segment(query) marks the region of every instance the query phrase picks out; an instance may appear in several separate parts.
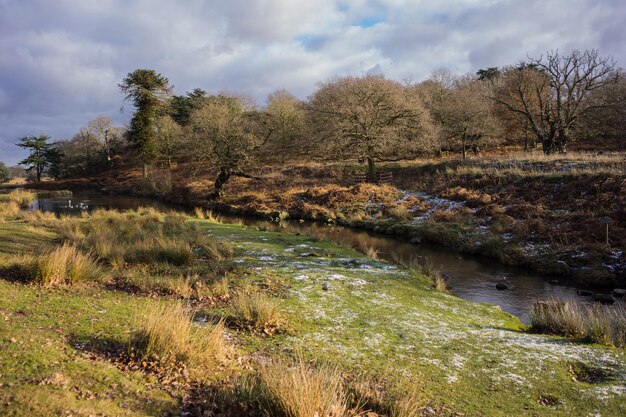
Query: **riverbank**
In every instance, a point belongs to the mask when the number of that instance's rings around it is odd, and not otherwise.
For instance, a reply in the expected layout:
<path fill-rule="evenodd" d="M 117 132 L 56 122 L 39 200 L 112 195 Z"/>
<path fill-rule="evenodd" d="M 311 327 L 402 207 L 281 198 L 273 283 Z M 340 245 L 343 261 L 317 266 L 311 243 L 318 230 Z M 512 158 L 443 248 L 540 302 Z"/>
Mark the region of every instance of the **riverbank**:
<path fill-rule="evenodd" d="M 0 410 L 7 415 L 45 415 L 68 412 L 77 415 L 179 415 L 182 411 L 194 416 L 209 411 L 217 413 L 244 407 L 229 415 L 257 415 L 268 403 L 258 404 L 268 393 L 248 391 L 253 381 L 266 369 L 269 364 L 301 356 L 306 363 L 314 360 L 316 372 L 325 372 L 323 381 L 330 381 L 352 400 L 360 400 L 360 415 L 416 415 L 384 410 L 419 410 L 420 415 L 478 416 L 541 415 L 553 416 L 586 415 L 618 416 L 626 413 L 626 357 L 623 350 L 550 336 L 526 334 L 517 319 L 493 306 L 468 302 L 435 290 L 427 277 L 403 267 L 367 257 L 357 251 L 308 236 L 270 232 L 242 226 L 146 210 L 123 215 L 101 211 L 81 218 L 59 219 L 41 214 L 7 219 L 0 224 L 0 270 L 1 312 Z M 210 242 L 225 242 L 233 251 L 217 263 L 215 256 L 177 257 L 165 264 L 152 262 L 141 266 L 149 247 L 138 252 L 123 251 L 124 261 L 118 259 L 114 248 L 93 246 L 104 270 L 102 280 L 49 286 L 20 278 L 9 265 L 21 253 L 45 254 L 61 245 L 61 235 L 78 245 L 99 241 L 89 234 L 100 230 L 99 221 L 132 236 L 134 224 L 143 224 L 136 230 L 176 230 L 187 227 Z M 156 303 L 167 309 L 181 302 L 195 306 L 196 332 L 213 332 L 211 322 L 224 319 L 223 342 L 227 344 L 219 363 L 207 373 L 170 375 L 151 361 L 134 360 L 125 353 L 147 321 L 144 314 Z M 260 293 L 274 308 L 262 326 L 239 319 L 241 293 Z M 286 365 L 278 368 L 283 376 L 291 369 Z M 398 398 L 412 400 L 411 404 L 400 403 Z M 281 415 L 278 408 L 270 414 Z"/>
<path fill-rule="evenodd" d="M 426 161 L 384 167 L 393 173 L 393 180 L 389 185 L 350 184 L 358 167 L 305 165 L 280 168 L 267 167 L 254 173 L 254 178 L 235 177 L 226 185 L 224 198 L 216 203 L 207 199 L 212 191 L 211 174 L 199 172 L 194 180 L 187 177 L 188 170 L 183 166 L 170 171 L 156 171 L 147 179 L 142 179 L 138 170 L 119 170 L 99 177 L 40 184 L 47 188 L 95 188 L 106 192 L 150 196 L 179 205 L 210 208 L 219 212 L 258 217 L 300 219 L 334 223 L 402 237 L 416 244 L 427 242 L 439 244 L 458 252 L 486 256 L 508 265 L 525 267 L 546 275 L 557 275 L 583 285 L 626 286 L 626 163 L 623 155 L 601 156 L 580 154 L 561 158 L 525 157 L 474 160 Z"/>

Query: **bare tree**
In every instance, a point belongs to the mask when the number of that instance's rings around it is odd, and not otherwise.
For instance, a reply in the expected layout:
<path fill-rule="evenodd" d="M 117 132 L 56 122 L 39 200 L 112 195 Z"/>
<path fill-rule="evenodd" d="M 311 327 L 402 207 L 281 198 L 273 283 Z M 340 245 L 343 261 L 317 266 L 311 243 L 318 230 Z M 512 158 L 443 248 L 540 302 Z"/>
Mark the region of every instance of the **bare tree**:
<path fill-rule="evenodd" d="M 382 76 L 372 76 L 356 77 L 348 76 L 321 83 L 318 89 L 309 100 L 307 106 L 313 127 L 318 133 L 319 145 L 326 157 L 338 158 L 356 158 L 367 162 L 369 174 L 375 175 L 375 161 L 399 160 L 413 157 L 421 151 L 434 149 L 434 138 L 430 117 L 419 97 L 397 82 L 386 79 Z"/>
<path fill-rule="evenodd" d="M 260 148 L 265 145 L 273 132 L 260 124 L 259 113 L 249 108 L 249 104 L 239 98 L 221 95 L 209 97 L 204 105 L 192 113 L 190 117 L 189 128 L 195 139 L 195 159 L 205 164 L 215 165 L 219 171 L 215 183 L 213 198 L 220 198 L 223 193 L 223 187 L 232 176 L 251 176 L 244 171 L 255 159 Z"/>
<path fill-rule="evenodd" d="M 449 148 L 460 149 L 463 159 L 466 159 L 467 153 L 470 149 L 478 156 L 481 148 L 496 141 L 500 134 L 498 122 L 494 116 L 492 102 L 487 96 L 487 84 L 470 76 L 454 77 L 447 75 L 445 77 L 437 76 L 418 85 L 418 89 L 426 98 L 426 103 L 434 119 L 439 125 L 439 132 L 443 143 Z"/>
<path fill-rule="evenodd" d="M 193 144 L 189 143 L 185 139 L 183 128 L 168 115 L 163 115 L 157 119 L 155 125 L 157 136 L 156 146 L 157 160 L 166 164 L 169 169 L 173 168 L 174 164 L 183 158 L 184 148 L 193 151 Z"/>
<path fill-rule="evenodd" d="M 586 51 L 574 51 L 568 55 L 560 55 L 558 51 L 547 53 L 545 57 L 531 58 L 528 63 L 506 70 L 494 97 L 496 101 L 509 111 L 522 115 L 526 120 L 531 130 L 542 144 L 544 153 L 565 152 L 567 144 L 571 139 L 571 133 L 582 116 L 593 109 L 608 105 L 589 100 L 591 92 L 617 81 L 616 62 L 610 57 L 600 57 L 596 49 Z"/>
<path fill-rule="evenodd" d="M 303 103 L 297 98 L 285 90 L 280 89 L 275 91 L 269 95 L 267 104 L 262 110 L 260 115 L 262 123 L 267 131 L 272 131 L 271 141 L 266 148 L 266 151 L 263 156 L 263 160 L 284 162 L 288 158 L 304 154 L 311 147 L 305 142 L 306 122 L 306 117 Z"/>
<path fill-rule="evenodd" d="M 120 129 L 114 126 L 111 117 L 104 115 L 99 115 L 93 120 L 89 122 L 86 127 L 80 129 L 79 134 L 84 137 L 89 136 L 93 136 L 100 144 L 104 153 L 107 162 L 107 166 L 111 166 L 112 159 L 113 143 L 117 140 L 121 139 L 121 133 Z"/>

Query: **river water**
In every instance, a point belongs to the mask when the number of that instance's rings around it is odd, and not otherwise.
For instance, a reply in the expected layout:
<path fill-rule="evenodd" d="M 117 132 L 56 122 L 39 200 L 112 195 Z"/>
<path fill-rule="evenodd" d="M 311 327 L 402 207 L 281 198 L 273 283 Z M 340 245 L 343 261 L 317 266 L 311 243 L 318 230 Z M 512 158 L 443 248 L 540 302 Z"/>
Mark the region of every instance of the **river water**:
<path fill-rule="evenodd" d="M 240 222 L 246 225 L 282 232 L 291 233 L 310 234 L 326 240 L 376 248 L 380 258 L 392 261 L 401 260 L 405 262 L 416 260 L 421 263 L 427 262 L 446 275 L 451 294 L 467 300 L 498 305 L 504 310 L 517 316 L 525 323 L 529 322 L 529 307 L 538 299 L 577 297 L 577 288 L 552 278 L 540 276 L 528 270 L 506 266 L 491 259 L 455 253 L 441 246 L 425 244 L 414 244 L 391 237 L 348 228 L 307 222 L 290 221 L 279 223 L 256 219 L 233 216 L 222 216 L 224 222 Z M 103 208 L 123 210 L 150 207 L 165 210 L 174 208 L 158 201 L 143 198 L 126 196 L 113 196 L 90 193 L 75 193 L 72 197 L 40 199 L 34 202 L 33 208 L 63 214 L 76 214 L 82 211 Z M 495 289 L 498 283 L 506 284 L 508 289 L 502 291 Z M 586 301 L 591 300 L 580 297 Z"/>

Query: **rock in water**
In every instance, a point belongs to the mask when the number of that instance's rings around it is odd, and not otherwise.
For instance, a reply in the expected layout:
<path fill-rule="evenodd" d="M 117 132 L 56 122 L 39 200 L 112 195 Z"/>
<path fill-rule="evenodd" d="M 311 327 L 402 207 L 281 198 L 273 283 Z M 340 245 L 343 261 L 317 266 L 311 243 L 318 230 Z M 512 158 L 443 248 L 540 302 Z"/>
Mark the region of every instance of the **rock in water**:
<path fill-rule="evenodd" d="M 500 291 L 501 291 L 509 289 L 509 286 L 506 284 L 502 282 L 498 282 L 496 285 L 496 289 Z"/>
<path fill-rule="evenodd" d="M 626 289 L 613 289 L 612 293 L 613 293 L 614 298 L 624 298 L 626 295 Z"/>
<path fill-rule="evenodd" d="M 593 296 L 593 292 L 589 291 L 590 290 L 585 290 L 579 289 L 577 292 L 578 295 L 581 296 Z"/>

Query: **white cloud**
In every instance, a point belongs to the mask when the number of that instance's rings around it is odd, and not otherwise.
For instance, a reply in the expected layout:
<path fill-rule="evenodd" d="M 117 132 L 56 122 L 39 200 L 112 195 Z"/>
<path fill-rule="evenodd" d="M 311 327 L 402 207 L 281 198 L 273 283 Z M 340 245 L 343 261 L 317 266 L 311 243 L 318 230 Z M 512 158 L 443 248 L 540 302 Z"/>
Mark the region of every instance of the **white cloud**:
<path fill-rule="evenodd" d="M 304 98 L 314 91 L 316 82 L 341 74 L 364 74 L 369 71 L 382 72 L 395 79 L 423 79 L 435 68 L 446 67 L 458 72 L 473 72 L 482 67 L 517 63 L 527 55 L 536 56 L 549 49 L 596 48 L 624 63 L 626 57 L 625 34 L 626 6 L 619 1 L 565 0 L 542 1 L 484 0 L 321 0 L 315 1 L 271 0 L 248 1 L 186 0 L 58 0 L 0 0 L 0 159 L 13 164 L 23 155 L 13 144 L 19 136 L 46 133 L 57 139 L 68 137 L 98 114 L 108 114 L 121 123 L 130 115 L 119 115 L 122 98 L 117 86 L 127 73 L 137 68 L 152 68 L 168 77 L 179 95 L 198 86 L 215 93 L 222 90 L 246 92 L 260 101 L 275 88 L 285 88 Z"/>

